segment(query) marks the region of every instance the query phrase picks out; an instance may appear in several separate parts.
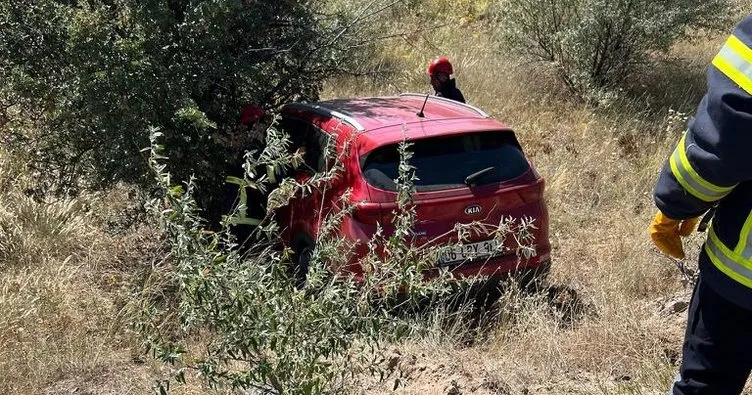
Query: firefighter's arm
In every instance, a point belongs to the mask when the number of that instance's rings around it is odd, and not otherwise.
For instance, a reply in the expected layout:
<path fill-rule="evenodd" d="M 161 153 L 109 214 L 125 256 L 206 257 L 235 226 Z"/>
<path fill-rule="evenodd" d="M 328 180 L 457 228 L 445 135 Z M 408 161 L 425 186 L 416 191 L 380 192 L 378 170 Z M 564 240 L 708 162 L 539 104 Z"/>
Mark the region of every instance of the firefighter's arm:
<path fill-rule="evenodd" d="M 669 218 L 680 220 L 695 217 L 706 211 L 731 192 L 739 183 L 752 178 L 752 17 L 744 20 L 735 30 L 714 59 L 707 73 L 708 91 L 698 107 L 697 112 L 688 129 L 665 164 L 654 192 L 655 201 L 659 209 Z"/>
<path fill-rule="evenodd" d="M 698 217 L 734 190 L 738 184 L 752 178 L 752 161 L 750 157 L 752 145 L 752 66 L 752 18 L 747 18 L 735 30 L 714 59 L 707 73 L 707 92 L 688 128 L 664 166 L 654 191 L 654 197 L 659 210 L 649 229 L 650 236 L 657 247 L 666 254 L 678 259 L 684 259 L 681 237 L 687 236 L 694 228 Z"/>

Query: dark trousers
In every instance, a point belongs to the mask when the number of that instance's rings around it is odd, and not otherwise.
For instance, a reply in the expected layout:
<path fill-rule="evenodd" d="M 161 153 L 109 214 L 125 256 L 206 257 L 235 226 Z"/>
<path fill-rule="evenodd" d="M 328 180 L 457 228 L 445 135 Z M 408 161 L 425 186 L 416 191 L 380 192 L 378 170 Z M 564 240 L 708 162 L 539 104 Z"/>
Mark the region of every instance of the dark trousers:
<path fill-rule="evenodd" d="M 741 307 L 720 296 L 700 279 L 695 287 L 688 313 L 688 320 L 683 348 L 683 357 L 680 369 L 680 376 L 674 386 L 672 395 L 697 395 L 704 394 L 723 395 L 740 394 L 752 369 L 752 311 Z"/>

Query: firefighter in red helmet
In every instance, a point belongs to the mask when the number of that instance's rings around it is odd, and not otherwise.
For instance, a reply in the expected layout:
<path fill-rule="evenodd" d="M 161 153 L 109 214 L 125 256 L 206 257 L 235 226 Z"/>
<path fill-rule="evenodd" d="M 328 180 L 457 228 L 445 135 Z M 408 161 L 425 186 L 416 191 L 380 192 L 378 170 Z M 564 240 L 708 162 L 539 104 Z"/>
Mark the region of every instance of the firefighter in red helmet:
<path fill-rule="evenodd" d="M 430 82 L 435 91 L 435 95 L 442 97 L 465 103 L 465 99 L 461 91 L 456 86 L 456 80 L 450 77 L 453 73 L 453 67 L 449 60 L 445 57 L 438 57 L 430 63 L 427 69 L 427 73 L 430 77 Z"/>

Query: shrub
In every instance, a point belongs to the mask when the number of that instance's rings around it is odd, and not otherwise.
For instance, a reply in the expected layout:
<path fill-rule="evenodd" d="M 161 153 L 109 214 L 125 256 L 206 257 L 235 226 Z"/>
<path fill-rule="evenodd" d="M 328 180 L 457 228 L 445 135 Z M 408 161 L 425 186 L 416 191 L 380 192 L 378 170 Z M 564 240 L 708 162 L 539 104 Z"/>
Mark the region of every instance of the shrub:
<path fill-rule="evenodd" d="M 403 142 L 400 148 L 401 156 L 398 209 L 395 213 L 395 231 L 387 236 L 379 232 L 368 245 L 372 253 L 360 263 L 368 269 L 365 283 L 356 285 L 351 277 L 329 273 L 322 263 L 336 264 L 353 246 L 327 232 L 350 210 L 346 207 L 327 218 L 317 241 L 306 282 L 295 288 L 290 275 L 290 251 L 276 249 L 273 244 L 257 243 L 241 255 L 229 231 L 215 233 L 206 231 L 193 198 L 194 186 L 189 182 L 186 188 L 173 185 L 164 162 L 158 133 L 153 133 L 150 164 L 164 197 L 153 201 L 151 207 L 161 224 L 172 254 L 151 269 L 130 305 L 136 327 L 147 350 L 158 360 L 172 368 L 172 375 L 160 382 L 160 389 L 167 390 L 170 383 L 183 382 L 190 373 L 198 373 L 208 386 L 248 389 L 270 394 L 321 394 L 339 392 L 363 373 L 383 377 L 387 373 L 382 354 L 383 345 L 424 331 L 425 327 L 393 312 L 390 306 L 401 308 L 424 297 L 439 296 L 448 293 L 447 271 L 434 280 L 425 280 L 421 271 L 436 259 L 440 249 L 411 246 L 410 239 L 415 213 L 411 202 L 413 173 L 407 162 L 409 158 L 408 144 Z M 494 237 L 503 238 L 511 234 L 521 241 L 521 253 L 530 252 L 528 222 L 515 226 L 514 221 L 506 221 L 496 227 L 486 228 L 480 224 L 457 225 L 457 238 L 463 241 L 468 233 L 486 230 Z M 279 144 L 268 144 L 265 150 L 248 156 L 248 169 L 271 164 L 284 165 L 294 158 L 277 156 L 287 137 L 271 128 L 266 135 Z M 303 185 L 287 178 L 277 190 L 283 205 L 285 198 L 311 188 L 320 188 L 338 174 L 338 165 L 333 171 Z M 254 234 L 260 239 L 277 240 L 271 213 Z M 246 175 L 248 184 L 257 187 L 268 182 L 263 178 Z M 407 301 L 395 305 L 401 287 Z M 382 261 L 375 252 L 384 246 L 387 250 Z M 290 188 L 293 192 L 279 192 Z"/>
<path fill-rule="evenodd" d="M 732 4 L 727 0 L 671 0 L 665 1 L 633 0 L 499 0 L 494 7 L 495 18 L 501 44 L 505 49 L 520 53 L 533 60 L 551 63 L 561 79 L 572 92 L 585 99 L 598 99 L 599 94 L 615 89 L 650 60 L 651 54 L 667 51 L 671 45 L 684 38 L 697 29 L 725 29 L 728 25 L 727 19 L 731 14 Z"/>
<path fill-rule="evenodd" d="M 175 181 L 184 182 L 193 174 L 201 188 L 197 199 L 204 210 L 224 181 L 224 174 L 241 166 L 244 151 L 262 145 L 264 126 L 252 131 L 237 125 L 241 108 L 247 103 L 255 103 L 269 111 L 293 100 L 316 100 L 325 78 L 348 72 L 353 50 L 369 39 L 362 34 L 391 2 L 376 1 L 331 11 L 325 1 L 148 0 L 99 0 L 83 2 L 54 0 L 23 2 L 0 0 L 0 122 L 10 113 L 33 125 L 25 129 L 12 126 L 15 145 L 36 154 L 34 163 L 48 179 L 71 188 L 83 179 L 87 185 L 105 189 L 118 181 L 146 183 L 146 162 L 139 151 L 149 145 L 148 127 L 160 128 Z"/>

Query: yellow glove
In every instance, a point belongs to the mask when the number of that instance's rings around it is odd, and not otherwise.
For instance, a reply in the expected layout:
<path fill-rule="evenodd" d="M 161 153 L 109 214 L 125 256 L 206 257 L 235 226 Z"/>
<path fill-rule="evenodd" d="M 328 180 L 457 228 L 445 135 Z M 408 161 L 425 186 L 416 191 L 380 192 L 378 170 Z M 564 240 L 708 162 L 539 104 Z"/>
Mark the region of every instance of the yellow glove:
<path fill-rule="evenodd" d="M 685 255 L 682 244 L 681 237 L 687 237 L 693 232 L 700 219 L 698 218 L 693 218 L 681 221 L 668 218 L 660 210 L 651 223 L 649 230 L 650 235 L 654 243 L 661 251 L 670 256 L 679 259 L 683 259 Z"/>
<path fill-rule="evenodd" d="M 687 237 L 691 235 L 694 231 L 700 221 L 700 217 L 697 217 L 688 219 L 682 221 L 679 230 L 679 235 L 683 237 Z"/>

